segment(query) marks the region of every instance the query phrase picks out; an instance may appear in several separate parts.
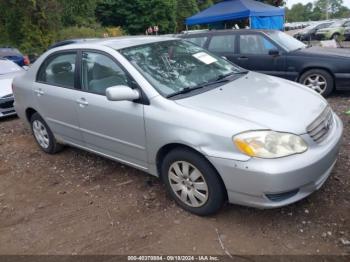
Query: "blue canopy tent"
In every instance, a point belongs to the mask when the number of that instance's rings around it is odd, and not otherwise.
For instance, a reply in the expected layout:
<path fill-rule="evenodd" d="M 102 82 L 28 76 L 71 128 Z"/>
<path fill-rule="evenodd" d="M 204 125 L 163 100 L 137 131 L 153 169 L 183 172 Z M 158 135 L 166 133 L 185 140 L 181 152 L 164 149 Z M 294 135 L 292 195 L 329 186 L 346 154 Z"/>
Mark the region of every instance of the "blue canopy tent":
<path fill-rule="evenodd" d="M 283 29 L 285 11 L 284 8 L 280 8 L 265 4 L 257 1 L 251 0 L 224 0 L 224 1 L 214 5 L 193 16 L 186 19 L 186 25 L 190 26 L 192 25 L 209 24 L 216 23 L 224 21 L 244 19 L 249 17 L 250 24 L 250 28 L 255 29 Z"/>

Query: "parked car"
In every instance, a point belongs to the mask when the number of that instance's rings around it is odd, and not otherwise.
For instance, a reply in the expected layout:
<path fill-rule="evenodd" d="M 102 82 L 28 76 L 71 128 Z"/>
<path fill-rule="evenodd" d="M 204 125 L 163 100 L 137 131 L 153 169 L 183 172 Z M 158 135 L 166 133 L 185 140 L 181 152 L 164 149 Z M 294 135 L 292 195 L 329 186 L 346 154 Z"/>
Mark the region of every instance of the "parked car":
<path fill-rule="evenodd" d="M 124 163 L 161 178 L 170 194 L 181 207 L 196 214 L 205 215 L 216 213 L 225 201 L 254 207 L 267 208 L 279 207 L 298 201 L 320 188 L 329 176 L 336 160 L 342 135 L 342 122 L 322 97 L 304 86 L 283 79 L 245 70 L 189 42 L 169 37 L 126 37 L 120 39 L 96 41 L 91 43 L 69 45 L 53 49 L 43 54 L 24 76 L 16 78 L 14 82 L 15 106 L 19 116 L 30 125 L 37 143 L 43 151 L 52 154 L 62 149 L 62 145 L 71 145 Z"/>
<path fill-rule="evenodd" d="M 316 32 L 316 38 L 320 40 L 326 40 L 333 39 L 337 40 L 340 36 L 344 36 L 344 32 L 346 27 L 350 27 L 350 20 L 346 19 L 341 19 L 343 20 L 338 20 L 331 24 L 329 27 L 321 29 Z"/>
<path fill-rule="evenodd" d="M 13 105 L 14 101 L 12 90 L 12 84 L 13 78 L 24 73 L 26 71 L 13 62 L 4 58 L 0 58 L 0 119 L 11 115 L 15 115 L 16 113 Z"/>
<path fill-rule="evenodd" d="M 70 39 L 57 42 L 48 47 L 48 50 L 58 47 L 67 45 L 77 43 L 83 43 L 89 41 L 96 40 L 99 38 L 79 38 L 75 39 Z"/>
<path fill-rule="evenodd" d="M 14 62 L 18 65 L 22 67 L 24 66 L 28 66 L 30 63 L 28 56 L 22 54 L 18 49 L 10 47 L 0 47 L 0 58 L 5 58 Z"/>
<path fill-rule="evenodd" d="M 180 37 L 201 46 L 218 55 L 226 58 L 230 61 L 246 69 L 280 77 L 290 80 L 299 82 L 309 87 L 319 93 L 325 96 L 329 95 L 335 88 L 341 90 L 350 90 L 350 76 L 348 68 L 350 67 L 350 51 L 341 49 L 314 47 L 308 46 L 292 37 L 280 31 L 268 30 L 223 30 L 197 34 L 181 34 Z"/>
<path fill-rule="evenodd" d="M 294 35 L 295 38 L 301 41 L 308 41 L 315 40 L 316 38 L 316 32 L 320 29 L 325 28 L 332 24 L 332 22 L 328 22 L 330 21 L 327 22 L 315 23 L 305 28 L 299 32 L 295 34 Z"/>
<path fill-rule="evenodd" d="M 350 26 L 346 28 L 345 27 L 344 36 L 346 40 L 350 40 Z"/>

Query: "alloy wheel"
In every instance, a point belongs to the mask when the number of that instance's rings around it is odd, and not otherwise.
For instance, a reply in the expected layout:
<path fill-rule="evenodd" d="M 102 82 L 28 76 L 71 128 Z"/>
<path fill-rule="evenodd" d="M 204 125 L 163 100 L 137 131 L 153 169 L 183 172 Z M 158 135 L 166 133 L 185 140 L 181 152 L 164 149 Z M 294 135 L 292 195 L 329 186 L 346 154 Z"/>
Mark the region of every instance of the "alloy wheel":
<path fill-rule="evenodd" d="M 177 197 L 185 204 L 192 207 L 200 207 L 204 205 L 207 201 L 209 196 L 209 192 L 207 183 L 203 175 L 196 167 L 189 163 L 185 161 L 177 161 L 172 164 L 169 169 L 168 173 L 168 177 L 171 188 Z"/>
<path fill-rule="evenodd" d="M 32 123 L 34 135 L 37 141 L 42 148 L 46 149 L 49 147 L 50 143 L 50 141 L 48 133 L 46 128 L 44 124 L 38 120 L 36 120 Z"/>
<path fill-rule="evenodd" d="M 325 78 L 322 75 L 318 74 L 313 74 L 309 76 L 304 80 L 303 84 L 321 94 L 323 94 L 325 91 L 327 87 L 327 82 Z"/>

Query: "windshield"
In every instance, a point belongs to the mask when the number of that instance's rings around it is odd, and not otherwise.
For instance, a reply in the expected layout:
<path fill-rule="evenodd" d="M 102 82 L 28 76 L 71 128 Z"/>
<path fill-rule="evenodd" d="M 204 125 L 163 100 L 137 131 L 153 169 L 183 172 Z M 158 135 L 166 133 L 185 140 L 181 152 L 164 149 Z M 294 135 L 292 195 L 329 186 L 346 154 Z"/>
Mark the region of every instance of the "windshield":
<path fill-rule="evenodd" d="M 120 51 L 145 77 L 162 95 L 168 97 L 189 88 L 194 88 L 219 78 L 223 76 L 242 72 L 242 69 L 234 65 L 222 58 L 220 58 L 191 43 L 180 40 L 173 40 L 169 41 L 159 42 L 127 48 Z"/>
<path fill-rule="evenodd" d="M 328 27 L 334 28 L 335 27 L 341 27 L 344 23 L 344 21 L 337 21 L 333 23 Z"/>
<path fill-rule="evenodd" d="M 293 37 L 287 34 L 280 31 L 268 31 L 267 34 L 271 39 L 277 43 L 282 47 L 288 51 L 288 52 L 303 48 L 307 47 L 306 46 L 306 45 Z"/>
<path fill-rule="evenodd" d="M 0 59 L 0 75 L 3 75 L 12 73 L 17 72 L 22 70 L 23 69 L 16 64 L 11 61 L 7 60 Z"/>

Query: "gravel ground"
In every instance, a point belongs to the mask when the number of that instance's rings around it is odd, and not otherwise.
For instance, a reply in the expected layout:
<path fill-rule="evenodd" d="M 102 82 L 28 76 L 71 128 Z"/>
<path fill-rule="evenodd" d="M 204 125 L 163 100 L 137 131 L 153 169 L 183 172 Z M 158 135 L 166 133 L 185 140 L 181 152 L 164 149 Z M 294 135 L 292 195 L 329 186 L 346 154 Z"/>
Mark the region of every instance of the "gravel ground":
<path fill-rule="evenodd" d="M 52 156 L 43 153 L 35 143 L 30 133 L 18 118 L 0 120 L 0 254 L 209 254 L 218 255 L 225 254 L 220 241 L 230 254 L 350 254 L 350 116 L 345 115 L 345 111 L 350 108 L 350 93 L 337 93 L 328 99 L 334 109 L 341 117 L 345 125 L 344 140 L 338 161 L 331 177 L 320 190 L 304 200 L 283 208 L 271 210 L 260 210 L 232 205 L 228 205 L 217 215 L 205 218 L 192 215 L 179 208 L 164 192 L 164 188 L 157 179 L 136 170 L 82 151 L 77 149 L 67 148 L 59 154 Z"/>

